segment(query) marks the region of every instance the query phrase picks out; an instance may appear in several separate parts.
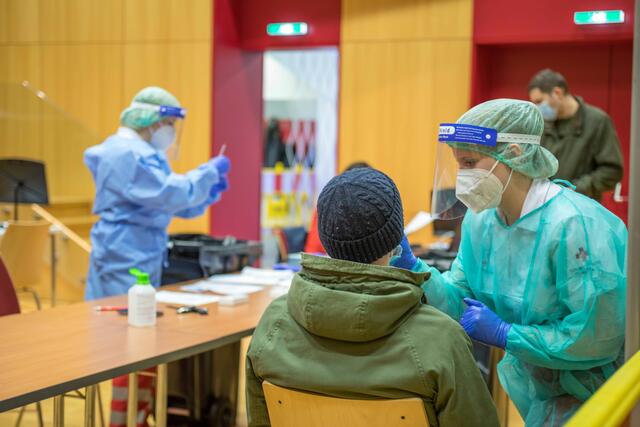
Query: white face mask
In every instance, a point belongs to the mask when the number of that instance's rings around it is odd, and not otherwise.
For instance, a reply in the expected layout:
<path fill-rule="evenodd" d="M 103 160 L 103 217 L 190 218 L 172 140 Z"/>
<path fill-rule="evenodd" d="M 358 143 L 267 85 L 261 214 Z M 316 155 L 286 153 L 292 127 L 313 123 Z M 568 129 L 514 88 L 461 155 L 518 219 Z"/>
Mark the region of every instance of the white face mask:
<path fill-rule="evenodd" d="M 156 150 L 161 151 L 165 151 L 174 143 L 176 135 L 174 127 L 167 125 L 163 125 L 155 131 L 151 131 L 151 139 L 150 143 Z"/>
<path fill-rule="evenodd" d="M 478 213 L 488 209 L 496 208 L 501 202 L 502 195 L 508 186 L 513 173 L 513 169 L 505 187 L 497 176 L 492 173 L 500 162 L 496 161 L 491 170 L 479 169 L 462 169 L 458 171 L 456 186 L 456 197 L 464 204 L 475 213 Z"/>

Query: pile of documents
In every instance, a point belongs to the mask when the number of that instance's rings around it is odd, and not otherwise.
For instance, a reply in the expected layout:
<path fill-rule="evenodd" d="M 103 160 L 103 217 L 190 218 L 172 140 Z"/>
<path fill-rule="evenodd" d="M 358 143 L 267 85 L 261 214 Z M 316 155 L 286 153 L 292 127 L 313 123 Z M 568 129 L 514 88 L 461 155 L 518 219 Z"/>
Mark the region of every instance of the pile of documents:
<path fill-rule="evenodd" d="M 222 305 L 234 305 L 247 302 L 250 294 L 268 289 L 272 299 L 287 293 L 295 273 L 288 270 L 276 270 L 245 267 L 240 274 L 225 274 L 212 276 L 207 279 L 180 287 L 181 292 L 159 290 L 156 295 L 156 300 L 161 303 L 198 306 L 215 303 Z"/>

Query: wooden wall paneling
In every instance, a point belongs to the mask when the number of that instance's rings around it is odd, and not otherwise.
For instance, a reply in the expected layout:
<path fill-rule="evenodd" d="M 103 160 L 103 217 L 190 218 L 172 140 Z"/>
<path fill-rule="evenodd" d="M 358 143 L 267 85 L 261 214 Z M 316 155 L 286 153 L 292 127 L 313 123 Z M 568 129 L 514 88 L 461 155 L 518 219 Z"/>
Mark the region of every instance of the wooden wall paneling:
<path fill-rule="evenodd" d="M 41 54 L 40 47 L 36 45 L 5 45 L 0 47 L 0 77 L 0 82 L 20 83 L 26 80 L 36 86 L 40 84 L 41 78 Z"/>
<path fill-rule="evenodd" d="M 27 80 L 34 82 L 38 82 L 40 78 L 40 50 L 39 46 L 24 45 L 20 46 L 0 46 L 1 73 L 0 78 L 7 108 L 11 113 L 0 121 L 0 153 L 4 156 L 20 157 L 38 159 L 42 159 L 42 145 L 40 139 L 41 126 L 37 118 L 40 112 L 41 103 L 34 93 L 22 87 L 20 82 Z"/>
<path fill-rule="evenodd" d="M 6 43 L 36 43 L 40 41 L 40 32 L 39 21 L 41 0 L 1 0 L 0 6 L 3 10 L 3 21 L 0 22 L 5 27 Z"/>
<path fill-rule="evenodd" d="M 387 173 L 394 179 L 401 193 L 407 220 L 419 211 L 428 209 L 429 197 L 433 172 L 433 156 L 431 148 L 435 146 L 432 120 L 434 104 L 429 94 L 433 92 L 433 43 L 426 41 L 398 43 L 356 43 L 343 45 L 342 68 L 342 84 L 339 157 L 341 170 L 355 160 L 365 160 Z"/>
<path fill-rule="evenodd" d="M 197 41 L 212 40 L 212 14 L 213 0 L 138 0 L 125 2 L 125 36 L 127 41 Z"/>
<path fill-rule="evenodd" d="M 472 28 L 472 12 L 470 0 L 343 0 L 343 6 L 342 41 L 367 40 L 398 40 L 434 38 L 432 39 L 470 37 Z"/>
<path fill-rule="evenodd" d="M 343 0 L 343 11 L 341 57 L 341 78 L 339 159 L 340 169 L 357 160 L 365 160 L 389 174 L 397 184 L 402 196 L 406 222 L 420 210 L 430 210 L 437 142 L 438 123 L 456 120 L 469 106 L 471 51 L 471 0 L 441 0 L 437 1 L 415 0 Z M 412 236 L 412 240 L 424 242 L 432 239 L 430 229 Z"/>
<path fill-rule="evenodd" d="M 40 3 L 41 18 L 40 22 L 41 40 L 46 43 L 52 43 L 69 42 L 73 43 L 90 42 L 121 42 L 123 37 L 123 20 L 124 0 L 89 1 L 85 0 L 47 0 Z"/>
<path fill-rule="evenodd" d="M 435 43 L 434 56 L 434 82 L 440 82 L 433 85 L 432 99 L 435 104 L 433 122 L 433 126 L 430 131 L 434 137 L 434 142 L 437 135 L 437 126 L 444 122 L 454 122 L 465 112 L 470 108 L 471 86 L 470 72 L 471 64 L 471 52 L 472 46 L 470 40 L 448 40 Z M 457 165 L 451 164 L 450 167 L 457 168 Z"/>
<path fill-rule="evenodd" d="M 211 48 L 209 42 L 180 42 L 176 43 L 132 43 L 125 45 L 124 64 L 125 71 L 124 86 L 125 99 L 130 99 L 142 88 L 152 85 L 163 87 L 173 93 L 187 110 L 187 117 L 184 123 L 178 160 L 173 162 L 172 166 L 176 172 L 184 173 L 209 159 L 211 155 L 210 119 L 211 115 L 211 77 Z M 204 232 L 208 230 L 208 215 L 189 220 L 175 219 L 171 231 L 194 230 Z"/>
<path fill-rule="evenodd" d="M 39 99 L 31 92 L 17 85 L 13 85 L 9 88 L 6 100 L 9 113 L 2 121 L 1 145 L 5 148 L 1 151 L 3 156 L 38 160 L 43 160 L 43 153 L 41 136 L 42 132 L 42 123 L 39 119 L 42 112 L 42 104 Z"/>
<path fill-rule="evenodd" d="M 9 21 L 13 18 L 9 14 L 9 3 L 5 1 L 0 2 L 0 45 L 3 45 L 7 43 L 9 39 Z"/>
<path fill-rule="evenodd" d="M 78 44 L 76 45 L 47 45 L 42 47 L 42 87 L 46 89 L 49 100 L 73 121 L 94 135 L 97 140 L 101 140 L 114 133 L 119 125 L 119 114 L 128 102 L 123 95 L 123 47 L 119 44 Z"/>
<path fill-rule="evenodd" d="M 72 200 L 92 200 L 94 196 L 93 181 L 82 160 L 84 150 L 114 132 L 119 125 L 119 115 L 136 91 L 153 83 L 175 92 L 189 110 L 180 159 L 173 167 L 178 171 L 187 171 L 210 158 L 212 0 L 0 0 L 0 103 L 16 112 L 10 119 L 0 118 L 0 155 L 32 158 L 46 161 L 50 196 L 53 201 Z M 208 214 L 194 221 L 178 221 L 171 229 L 208 232 Z M 72 270 L 78 275 L 87 269 L 87 260 L 74 264 L 79 270 L 64 267 L 64 258 L 61 265 L 61 275 Z M 19 85 L 25 79 L 35 88 L 47 94 L 44 100 Z M 13 82 L 9 91 L 5 82 Z"/>
<path fill-rule="evenodd" d="M 471 62 L 471 40 L 446 40 L 435 43 L 432 60 L 434 64 L 433 75 L 434 81 L 432 99 L 437 103 L 436 116 L 438 123 L 446 121 L 454 121 L 469 108 L 470 90 L 470 81 L 469 77 Z"/>
<path fill-rule="evenodd" d="M 83 162 L 83 154 L 86 148 L 99 142 L 95 134 L 89 131 L 76 120 L 65 114 L 60 113 L 58 109 L 49 103 L 44 106 L 41 141 L 43 153 L 43 160 L 46 162 L 50 197 L 52 201 L 69 200 L 91 200 L 95 192 L 93 182 L 90 174 Z"/>
<path fill-rule="evenodd" d="M 47 88 L 47 99 L 46 106 L 52 119 L 45 122 L 51 129 L 43 133 L 43 147 L 48 163 L 56 166 L 52 172 L 52 198 L 92 199 L 94 192 L 94 186 L 90 175 L 83 163 L 83 153 L 89 147 L 97 144 L 117 129 L 120 110 L 123 103 L 121 95 L 122 79 L 122 47 L 118 45 L 101 45 L 80 44 L 76 45 L 47 45 L 42 47 L 43 77 L 43 87 Z"/>

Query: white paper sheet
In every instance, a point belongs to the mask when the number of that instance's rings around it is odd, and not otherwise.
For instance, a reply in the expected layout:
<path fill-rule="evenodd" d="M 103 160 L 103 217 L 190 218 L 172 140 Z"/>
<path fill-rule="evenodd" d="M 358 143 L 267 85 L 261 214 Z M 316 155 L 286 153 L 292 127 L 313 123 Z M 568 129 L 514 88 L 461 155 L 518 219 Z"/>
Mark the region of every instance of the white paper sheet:
<path fill-rule="evenodd" d="M 234 294 L 236 295 L 232 295 L 222 296 L 220 300 L 219 304 L 223 306 L 232 306 L 240 304 L 247 303 L 249 299 L 247 294 Z"/>
<path fill-rule="evenodd" d="M 191 306 L 190 305 L 200 306 L 218 302 L 222 299 L 219 296 L 198 294 L 181 292 L 167 291 L 158 291 L 156 294 L 156 301 L 162 303 Z"/>
<path fill-rule="evenodd" d="M 270 277 L 265 277 L 253 276 L 242 274 L 232 274 L 228 275 L 218 275 L 212 276 L 207 280 L 212 283 L 223 284 L 252 285 L 257 286 L 267 286 L 290 285 L 292 276 L 288 278 Z"/>
<path fill-rule="evenodd" d="M 290 279 L 295 273 L 290 270 L 284 270 L 264 269 L 249 267 L 245 267 L 242 271 L 242 275 L 265 278 L 276 279 Z"/>
<path fill-rule="evenodd" d="M 419 211 L 414 217 L 405 228 L 404 231 L 405 235 L 411 234 L 427 226 L 432 223 L 434 219 L 431 214 L 423 211 Z"/>
<path fill-rule="evenodd" d="M 275 287 L 271 287 L 269 294 L 271 298 L 277 298 L 288 293 L 290 287 L 286 286 L 273 286 Z"/>
<path fill-rule="evenodd" d="M 212 292 L 224 295 L 245 295 L 258 292 L 264 289 L 264 287 L 238 284 L 232 284 L 212 283 L 208 281 L 201 281 L 188 285 L 182 286 L 181 290 L 192 292 Z"/>

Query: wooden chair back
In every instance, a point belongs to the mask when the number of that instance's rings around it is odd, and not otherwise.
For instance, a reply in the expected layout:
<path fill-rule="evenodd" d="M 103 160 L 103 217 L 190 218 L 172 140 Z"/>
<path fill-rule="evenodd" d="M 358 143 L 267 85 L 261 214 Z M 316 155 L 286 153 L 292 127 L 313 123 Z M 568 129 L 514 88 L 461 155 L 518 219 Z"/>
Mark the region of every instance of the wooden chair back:
<path fill-rule="evenodd" d="M 358 427 L 384 427 L 391 426 L 414 427 L 428 427 L 429 425 L 423 402 L 420 398 L 412 398 L 381 400 L 359 400 L 338 398 L 284 388 L 265 381 L 262 385 L 267 404 L 270 421 L 273 427 L 296 427 L 300 426 L 315 427 L 333 426 Z"/>
<path fill-rule="evenodd" d="M 45 256 L 49 239 L 49 232 L 50 224 L 45 221 L 9 221 L 8 227 L 0 240 L 0 256 L 3 260 L 15 287 L 18 289 L 26 287 L 35 287 L 40 284 L 45 266 Z"/>

